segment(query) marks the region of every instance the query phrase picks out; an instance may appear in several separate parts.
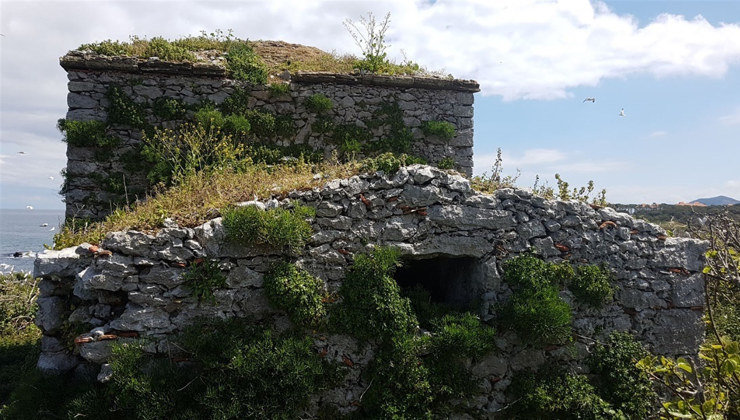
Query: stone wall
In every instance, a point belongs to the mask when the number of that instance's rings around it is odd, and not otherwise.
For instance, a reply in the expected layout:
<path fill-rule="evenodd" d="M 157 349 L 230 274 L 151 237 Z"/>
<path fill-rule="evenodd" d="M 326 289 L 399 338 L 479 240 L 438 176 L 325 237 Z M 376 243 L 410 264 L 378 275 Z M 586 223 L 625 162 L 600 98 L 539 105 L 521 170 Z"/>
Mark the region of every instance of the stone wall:
<path fill-rule="evenodd" d="M 311 73 L 285 74 L 283 78 L 291 84 L 288 94 L 272 94 L 267 86 L 256 86 L 228 79 L 222 67 L 205 63 L 172 63 L 121 57 L 112 58 L 71 52 L 59 61 L 68 74 L 69 84 L 67 120 L 107 120 L 109 102 L 105 95 L 111 86 L 118 87 L 135 102 L 146 106 L 148 123 L 157 126 L 175 127 L 180 121 L 163 121 L 154 115 L 151 108 L 155 100 L 162 98 L 176 99 L 192 105 L 207 100 L 219 104 L 238 88 L 249 91 L 249 107 L 291 118 L 295 134 L 282 138 L 259 139 L 280 145 L 306 144 L 329 155 L 338 146 L 329 140 L 329 135 L 312 129 L 319 116 L 305 108 L 304 101 L 308 96 L 319 93 L 331 99 L 334 107 L 322 116 L 336 123 L 357 125 L 364 128 L 383 105 L 397 104 L 402 112 L 403 124 L 411 130 L 415 139 L 409 153 L 425 158 L 432 165 L 446 158 L 452 158 L 460 172 L 471 175 L 473 162 L 473 93 L 478 91 L 478 83 L 470 81 L 398 76 L 352 75 Z M 65 191 L 66 215 L 100 220 L 116 206 L 142 197 L 147 187 L 145 172 L 133 170 L 125 165 L 123 156 L 136 150 L 142 139 L 141 129 L 112 123 L 107 132 L 122 139 L 121 145 L 101 159 L 93 147 L 68 146 Z M 420 125 L 427 121 L 446 121 L 454 125 L 457 134 L 450 141 L 423 135 Z M 390 126 L 370 127 L 371 135 L 370 142 L 379 140 L 388 134 Z M 125 187 L 126 192 L 105 190 L 106 180 L 101 179 L 101 175 L 112 178 L 112 182 Z"/>
<path fill-rule="evenodd" d="M 400 249 L 409 267 L 421 260 L 443 264 L 451 259 L 465 276 L 451 276 L 449 290 L 460 299 L 479 299 L 483 304 L 480 315 L 485 322 L 495 323 L 495 306 L 510 299 L 511 289 L 501 278 L 503 261 L 531 250 L 549 261 L 569 260 L 574 263 L 603 263 L 615 276 L 615 301 L 598 310 L 581 304 L 565 289 L 560 295 L 574 307 L 573 328 L 577 338 L 572 346 L 542 349 L 524 346 L 513 331 L 497 331 L 496 351 L 471 368 L 485 392 L 474 400 L 475 407 L 492 412 L 506 404 L 505 390 L 514 372 L 554 360 L 579 366 L 592 342 L 616 330 L 631 332 L 653 352 L 665 355 L 696 354 L 704 335 L 703 312 L 704 295 L 702 269 L 706 244 L 692 239 L 669 238 L 661 228 L 607 208 L 595 209 L 581 202 L 549 201 L 522 190 L 502 189 L 490 195 L 474 192 L 465 178 L 427 166 L 414 165 L 389 176 L 379 173 L 329 181 L 323 188 L 291 193 L 287 199 L 244 204 L 268 207 L 291 206 L 292 200 L 316 207 L 316 217 L 311 221 L 315 232 L 296 262 L 325 282 L 327 290 L 337 290 L 354 255 L 377 245 L 391 245 Z M 168 352 L 168 338 L 197 317 L 253 317 L 282 329 L 291 327 L 287 315 L 269 306 L 262 289 L 263 276 L 271 263 L 284 257 L 259 248 L 237 246 L 227 241 L 220 217 L 193 228 L 170 225 L 154 235 L 135 231 L 109 233 L 99 248 L 88 244 L 38 255 L 34 275 L 42 277 L 37 324 L 43 329 L 42 352 L 38 365 L 41 369 L 56 372 L 105 363 L 112 342 L 134 336 L 151 338 L 151 352 Z M 347 358 L 353 361 L 351 371 L 341 386 L 316 398 L 347 411 L 367 387 L 360 374 L 372 356 L 372 348 L 360 347 L 349 336 L 314 336 L 317 348 L 327 349 L 326 356 L 339 362 Z M 215 303 L 199 302 L 182 283 L 181 275 L 195 258 L 217 258 L 227 279 L 227 287 L 215 291 Z M 73 354 L 69 325 L 89 324 L 96 328 L 78 338 Z"/>

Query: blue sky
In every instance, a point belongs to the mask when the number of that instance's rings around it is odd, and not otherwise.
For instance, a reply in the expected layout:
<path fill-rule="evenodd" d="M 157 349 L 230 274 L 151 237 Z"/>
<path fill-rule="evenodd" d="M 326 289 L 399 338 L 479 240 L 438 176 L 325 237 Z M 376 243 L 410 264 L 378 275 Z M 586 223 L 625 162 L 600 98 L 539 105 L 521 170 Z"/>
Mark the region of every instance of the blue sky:
<path fill-rule="evenodd" d="M 277 39 L 317 46 L 328 51 L 359 53 L 341 22 L 373 10 L 379 16 L 391 10 L 390 55 L 400 59 L 402 49 L 408 57 L 432 69 L 442 69 L 459 77 L 479 80 L 482 88 L 475 101 L 475 158 L 477 174 L 491 168 L 497 147 L 503 149 L 505 173 L 521 172 L 520 185 L 530 187 L 536 175 L 552 183 L 557 172 L 574 185 L 582 185 L 592 178 L 612 202 L 676 202 L 723 194 L 740 200 L 740 94 L 740 1 L 623 1 L 549 0 L 332 1 L 328 2 L 282 1 L 259 2 L 3 1 L 0 5 L 0 149 L 0 208 L 62 208 L 59 171 L 66 165 L 65 149 L 54 123 L 66 113 L 66 75 L 58 65 L 58 57 L 82 43 L 106 39 L 127 39 L 130 34 L 173 37 L 231 27 L 240 38 Z M 596 97 L 596 103 L 582 102 L 585 97 Z M 617 115 L 623 107 L 626 117 Z"/>

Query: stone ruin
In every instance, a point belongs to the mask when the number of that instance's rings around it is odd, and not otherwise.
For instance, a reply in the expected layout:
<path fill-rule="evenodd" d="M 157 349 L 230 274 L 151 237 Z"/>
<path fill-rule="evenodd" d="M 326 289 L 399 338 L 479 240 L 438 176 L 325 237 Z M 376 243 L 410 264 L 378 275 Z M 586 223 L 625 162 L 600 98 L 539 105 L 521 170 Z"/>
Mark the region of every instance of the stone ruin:
<path fill-rule="evenodd" d="M 110 100 L 107 94 L 114 86 L 143 109 L 147 123 L 155 126 L 173 128 L 183 120 L 164 120 L 153 112 L 157 100 L 166 99 L 178 101 L 186 105 L 195 105 L 205 101 L 220 104 L 237 90 L 248 93 L 248 108 L 266 112 L 289 120 L 293 133 L 259 140 L 282 146 L 306 145 L 329 156 L 339 147 L 331 138 L 331 134 L 316 127 L 328 121 L 335 125 L 346 125 L 369 129 L 367 142 L 374 142 L 388 135 L 390 125 L 372 126 L 371 122 L 384 106 L 397 106 L 403 124 L 411 133 L 415 141 L 409 152 L 435 164 L 446 158 L 451 159 L 461 173 L 471 175 L 473 164 L 473 93 L 479 91 L 478 82 L 426 77 L 315 73 L 300 72 L 284 76 L 290 88 L 286 93 L 274 94 L 267 85 L 255 85 L 228 78 L 223 66 L 211 63 L 175 63 L 126 57 L 108 57 L 76 51 L 72 51 L 59 60 L 69 78 L 67 99 L 69 110 L 65 119 L 75 121 L 107 121 Z M 148 186 L 145 171 L 131 169 L 125 162 L 127 153 L 135 152 L 142 142 L 142 128 L 118 123 L 109 123 L 107 133 L 120 139 L 120 144 L 102 159 L 93 148 L 68 145 L 64 195 L 67 217 L 102 219 L 116 206 L 144 195 Z M 429 121 L 444 121 L 454 125 L 455 136 L 448 140 L 423 135 L 422 124 Z M 333 108 L 319 114 L 306 108 L 305 99 L 319 93 L 332 100 Z M 110 184 L 126 184 L 126 191 L 105 189 Z"/>
<path fill-rule="evenodd" d="M 481 393 L 472 400 L 476 408 L 493 413 L 507 403 L 505 391 L 515 372 L 555 360 L 587 370 L 582 361 L 593 342 L 582 337 L 602 338 L 614 331 L 629 331 L 657 355 L 695 355 L 704 337 L 704 280 L 701 273 L 706 244 L 696 240 L 667 237 L 664 229 L 607 208 L 596 208 L 580 202 L 547 200 L 520 189 L 501 189 L 492 194 L 477 193 L 464 175 L 417 164 L 391 174 L 375 173 L 328 181 L 322 188 L 290 193 L 288 198 L 249 203 L 266 209 L 301 203 L 315 208 L 314 233 L 295 263 L 323 281 L 327 291 L 337 291 L 354 256 L 382 244 L 400 249 L 404 265 L 394 275 L 401 288 L 421 284 L 435 301 L 460 306 L 480 301 L 482 321 L 495 322 L 495 306 L 508 300 L 513 292 L 501 278 L 503 261 L 532 251 L 547 261 L 604 264 L 615 276 L 615 299 L 600 310 L 578 303 L 567 289 L 560 294 L 574 309 L 572 326 L 578 339 L 571 346 L 540 349 L 524 345 L 513 331 L 497 332 L 496 350 L 470 369 L 481 384 Z M 157 232 L 109 232 L 101 244 L 89 244 L 38 254 L 34 275 L 41 278 L 37 322 L 43 333 L 39 369 L 51 373 L 99 371 L 104 378 L 112 343 L 146 337 L 148 353 L 168 353 L 171 338 L 198 317 L 250 317 L 283 330 L 292 326 L 286 314 L 267 303 L 262 281 L 271 264 L 285 257 L 266 248 L 238 246 L 226 240 L 221 217 L 192 228 L 169 223 Z M 248 90 L 250 107 L 289 117 L 297 130 L 294 137 L 271 139 L 277 144 L 307 144 L 329 154 L 337 147 L 310 128 L 318 117 L 306 110 L 304 99 L 318 92 L 334 101 L 331 117 L 336 121 L 360 125 L 386 102 L 397 104 L 415 140 L 411 151 L 433 163 L 452 157 L 460 174 L 472 174 L 473 96 L 479 86 L 473 81 L 387 76 L 301 73 L 288 75 L 289 94 L 272 96 L 267 86 L 255 86 L 228 79 L 223 67 L 208 63 L 171 63 L 133 58 L 92 56 L 84 52 L 71 52 L 60 60 L 69 77 L 68 120 L 106 120 L 109 101 L 105 93 L 114 85 L 145 109 L 149 124 L 170 127 L 179 121 L 162 121 L 150 110 L 156 99 L 165 97 L 191 105 L 205 99 L 220 104 L 238 88 Z M 119 147 L 102 160 L 89 148 L 69 145 L 66 194 L 67 215 L 101 220 L 121 195 L 104 190 L 92 174 L 125 175 L 130 192 L 146 188 L 144 173 L 127 172 L 120 158 L 142 143 L 141 129 L 110 123 L 106 132 L 122 139 Z M 367 386 L 360 373 L 373 357 L 373 347 L 361 346 L 351 337 L 340 335 L 314 336 L 315 344 L 332 361 L 354 361 L 343 383 L 313 399 L 348 412 Z M 216 259 L 227 280 L 226 288 L 215 290 L 215 302 L 199 302 L 183 284 L 182 274 L 196 258 Z M 452 122 L 457 132 L 449 142 L 425 137 L 420 124 L 433 120 Z M 373 130 L 371 142 L 387 135 L 387 127 Z M 77 336 L 76 326 L 90 325 L 93 329 Z"/>
<path fill-rule="evenodd" d="M 249 203 L 266 208 L 302 203 L 316 208 L 316 216 L 310 221 L 315 232 L 296 263 L 324 281 L 327 290 L 337 290 L 354 255 L 379 244 L 398 247 L 406 265 L 395 274 L 400 286 L 421 283 L 439 303 L 464 304 L 478 299 L 482 304 L 480 315 L 483 321 L 495 321 L 494 307 L 511 296 L 510 287 L 501 280 L 502 261 L 532 251 L 548 261 L 570 260 L 576 263 L 604 263 L 615 275 L 615 301 L 598 310 L 578 303 L 567 289 L 560 294 L 574 308 L 573 330 L 578 337 L 602 338 L 612 331 L 630 331 L 656 355 L 695 355 L 704 336 L 703 311 L 704 298 L 703 257 L 706 245 L 696 240 L 667 237 L 664 229 L 607 208 L 595 209 L 585 203 L 547 200 L 520 189 L 501 189 L 490 195 L 473 191 L 467 179 L 455 173 L 415 164 L 389 176 L 381 172 L 328 181 L 323 188 L 291 193 L 286 199 Z M 280 330 L 291 326 L 286 314 L 269 306 L 262 288 L 263 276 L 272 263 L 285 258 L 261 247 L 240 247 L 226 240 L 221 217 L 194 228 L 169 225 L 155 234 L 134 231 L 109 233 L 99 247 L 87 244 L 38 255 L 34 275 L 42 278 L 37 324 L 43 329 L 42 353 L 37 366 L 48 373 L 96 368 L 108 359 L 112 343 L 137 337 L 149 338 L 148 352 L 167 353 L 170 337 L 198 317 L 250 317 L 273 325 Z M 500 332 L 496 339 L 497 350 L 472 367 L 473 374 L 481 381 L 483 393 L 474 399 L 477 408 L 493 412 L 507 403 L 504 392 L 514 372 L 555 360 L 579 366 L 593 341 L 577 338 L 573 347 L 538 349 L 523 345 L 514 332 Z M 342 411 L 353 410 L 352 404 L 367 386 L 359 374 L 372 358 L 372 348 L 360 347 L 349 335 L 314 336 L 316 348 L 326 348 L 329 360 L 352 359 L 353 366 L 341 385 L 315 398 L 317 402 L 334 404 Z M 216 259 L 227 278 L 227 287 L 215 291 L 215 303 L 199 302 L 183 284 L 182 275 L 188 262 L 203 257 Z M 79 337 L 75 348 L 64 333 L 71 324 L 88 323 L 95 328 Z"/>

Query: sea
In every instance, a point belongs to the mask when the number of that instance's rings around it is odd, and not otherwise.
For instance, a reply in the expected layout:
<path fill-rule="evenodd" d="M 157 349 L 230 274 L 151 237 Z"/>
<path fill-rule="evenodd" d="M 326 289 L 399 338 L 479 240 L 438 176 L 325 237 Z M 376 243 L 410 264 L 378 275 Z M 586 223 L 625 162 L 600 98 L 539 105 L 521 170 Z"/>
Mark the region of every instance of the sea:
<path fill-rule="evenodd" d="M 58 232 L 64 219 L 64 210 L 36 210 L 0 209 L 0 273 L 6 273 L 12 271 L 19 271 L 32 272 L 36 254 L 44 250 L 45 245 L 52 246 L 54 234 Z"/>

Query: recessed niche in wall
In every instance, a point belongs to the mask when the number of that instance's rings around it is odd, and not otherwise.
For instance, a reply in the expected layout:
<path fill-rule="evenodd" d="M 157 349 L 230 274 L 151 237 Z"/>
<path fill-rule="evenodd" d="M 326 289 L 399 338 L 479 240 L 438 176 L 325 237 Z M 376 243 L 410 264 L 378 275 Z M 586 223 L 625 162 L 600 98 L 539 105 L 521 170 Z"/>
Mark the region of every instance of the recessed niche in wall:
<path fill-rule="evenodd" d="M 401 288 L 407 290 L 419 285 L 429 292 L 433 302 L 446 304 L 461 309 L 470 307 L 480 295 L 484 281 L 484 269 L 479 259 L 470 257 L 453 257 L 440 256 L 429 258 L 404 258 L 402 266 L 397 269 L 394 277 Z"/>

